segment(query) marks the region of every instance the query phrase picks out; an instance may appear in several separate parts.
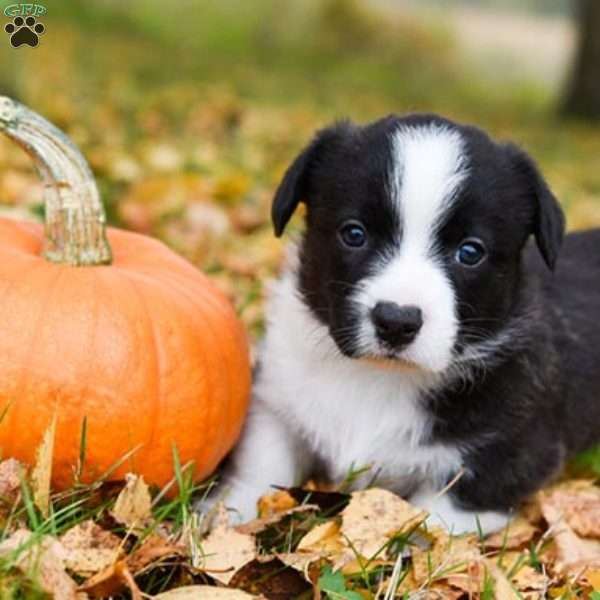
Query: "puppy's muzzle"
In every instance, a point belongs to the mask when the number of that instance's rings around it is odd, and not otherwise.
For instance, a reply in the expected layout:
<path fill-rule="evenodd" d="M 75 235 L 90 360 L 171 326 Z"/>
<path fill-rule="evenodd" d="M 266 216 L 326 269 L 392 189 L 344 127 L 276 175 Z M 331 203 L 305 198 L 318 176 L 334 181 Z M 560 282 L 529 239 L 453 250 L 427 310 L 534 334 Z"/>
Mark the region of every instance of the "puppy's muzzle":
<path fill-rule="evenodd" d="M 376 333 L 378 338 L 387 345 L 395 349 L 407 346 L 415 339 L 423 324 L 423 318 L 421 308 L 411 305 L 400 306 L 392 302 L 378 302 L 371 312 L 371 319 L 375 327 Z"/>

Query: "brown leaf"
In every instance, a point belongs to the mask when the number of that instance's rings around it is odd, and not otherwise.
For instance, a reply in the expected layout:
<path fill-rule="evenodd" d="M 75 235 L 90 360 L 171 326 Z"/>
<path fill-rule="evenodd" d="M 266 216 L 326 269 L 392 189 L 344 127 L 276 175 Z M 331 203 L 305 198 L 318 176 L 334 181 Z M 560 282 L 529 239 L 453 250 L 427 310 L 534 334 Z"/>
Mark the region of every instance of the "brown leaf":
<path fill-rule="evenodd" d="M 212 586 L 198 585 L 187 586 L 171 590 L 154 596 L 154 600 L 248 600 L 260 598 L 258 596 L 254 596 L 240 590 L 223 588 L 219 588 Z"/>
<path fill-rule="evenodd" d="M 370 558 L 381 552 L 384 545 L 395 535 L 408 532 L 425 519 L 426 515 L 425 511 L 412 507 L 410 504 L 389 491 L 380 489 L 370 489 L 362 491 L 354 492 L 348 505 L 342 512 L 342 520 L 341 533 L 347 546 L 352 545 L 353 549 L 363 556 Z"/>
<path fill-rule="evenodd" d="M 182 557 L 186 555 L 184 547 L 174 545 L 161 536 L 154 534 L 146 538 L 142 544 L 131 554 L 126 559 L 127 566 L 132 574 L 136 575 L 149 565 L 168 557 L 178 556 Z"/>
<path fill-rule="evenodd" d="M 519 600 L 519 595 L 513 587 L 505 574 L 497 565 L 494 560 L 488 559 L 486 563 L 488 571 L 494 580 L 494 596 L 495 600 Z"/>
<path fill-rule="evenodd" d="M 311 589 L 312 585 L 294 569 L 285 565 L 281 560 L 276 558 L 265 561 L 255 559 L 245 565 L 233 576 L 229 586 L 241 589 L 252 594 L 262 595 L 269 600 L 287 600 L 297 597 Z"/>
<path fill-rule="evenodd" d="M 101 598 L 118 595 L 127 587 L 133 600 L 142 600 L 142 595 L 133 577 L 127 567 L 125 561 L 120 560 L 88 579 L 80 586 L 79 590 L 86 593 L 93 598 Z"/>
<path fill-rule="evenodd" d="M 126 477 L 126 485 L 120 493 L 111 512 L 111 514 L 116 521 L 124 525 L 130 529 L 140 529 L 144 527 L 151 517 L 151 499 L 148 487 L 142 476 L 135 475 L 130 473 Z"/>
<path fill-rule="evenodd" d="M 120 552 L 121 540 L 113 534 L 103 529 L 92 521 L 89 520 L 75 526 L 62 535 L 60 540 L 65 551 L 64 560 L 67 569 L 79 575 L 88 577 L 109 567 L 118 560 Z"/>
<path fill-rule="evenodd" d="M 600 488 L 596 486 L 589 480 L 574 480 L 556 487 L 547 494 L 545 502 L 549 501 L 560 510 L 564 518 L 574 532 L 584 537 L 600 538 Z"/>
<path fill-rule="evenodd" d="M 261 518 L 269 517 L 277 513 L 280 513 L 295 507 L 298 506 L 298 502 L 285 490 L 278 490 L 275 492 L 261 497 L 258 502 L 258 513 Z"/>
<path fill-rule="evenodd" d="M 81 600 L 86 597 L 77 593 L 77 587 L 74 581 L 66 573 L 63 558 L 64 551 L 60 543 L 55 539 L 49 536 L 44 536 L 34 539 L 33 534 L 29 531 L 22 529 L 16 531 L 11 537 L 3 541 L 0 545 L 0 556 L 6 556 L 22 549 L 18 554 L 15 560 L 15 567 L 25 574 L 35 573 L 37 582 L 42 589 L 56 600 Z"/>
<path fill-rule="evenodd" d="M 221 504 L 215 521 L 216 525 L 205 540 L 201 544 L 200 550 L 202 554 L 198 567 L 206 572 L 212 577 L 223 584 L 227 585 L 238 569 L 255 558 L 256 554 L 256 543 L 254 537 L 246 533 L 241 533 L 229 525 L 227 511 Z"/>
<path fill-rule="evenodd" d="M 324 555 L 331 554 L 338 554 L 344 550 L 346 546 L 344 544 L 340 534 L 340 525 L 335 521 L 327 521 L 316 526 L 301 539 L 296 548 L 297 552 L 305 551 L 314 552 L 318 552 Z"/>
<path fill-rule="evenodd" d="M 0 498 L 3 503 L 10 505 L 15 501 L 20 491 L 21 480 L 25 473 L 25 468 L 23 464 L 11 458 L 0 462 Z"/>
<path fill-rule="evenodd" d="M 55 435 L 57 418 L 55 414 L 48 428 L 44 434 L 41 443 L 36 452 L 36 462 L 31 474 L 31 482 L 34 502 L 44 517 L 47 518 L 49 514 L 50 490 Z"/>
<path fill-rule="evenodd" d="M 278 553 L 276 556 L 282 563 L 301 572 L 307 581 L 311 581 L 310 570 L 311 565 L 322 559 L 322 554 L 318 552 L 296 552 L 292 553 Z"/>
<path fill-rule="evenodd" d="M 332 491 L 322 491 L 309 489 L 298 487 L 285 489 L 299 504 L 303 505 L 308 503 L 318 506 L 320 511 L 324 512 L 329 516 L 333 516 L 341 512 L 349 503 L 351 498 L 350 494 L 348 494 Z"/>
<path fill-rule="evenodd" d="M 555 565 L 556 570 L 563 572 L 576 570 L 586 565 L 600 565 L 600 542 L 580 538 L 565 520 L 562 506 L 556 503 L 555 493 L 541 494 L 540 504 L 543 515 L 552 531 L 557 553 Z"/>
<path fill-rule="evenodd" d="M 263 531 L 269 527 L 278 523 L 288 516 L 294 514 L 313 511 L 317 511 L 318 509 L 317 505 L 305 504 L 300 506 L 296 506 L 280 512 L 276 512 L 272 515 L 256 519 L 240 525 L 235 528 L 238 532 L 246 534 L 256 534 Z"/>
<path fill-rule="evenodd" d="M 497 549 L 510 550 L 522 547 L 530 542 L 537 532 L 537 528 L 524 518 L 519 516 L 514 519 L 503 529 L 487 537 L 484 542 L 486 547 L 490 549 Z"/>
<path fill-rule="evenodd" d="M 438 580 L 445 580 L 452 576 L 465 573 L 469 574 L 469 579 L 475 577 L 479 578 L 481 573 L 469 573 L 470 566 L 482 560 L 475 536 L 451 537 L 444 528 L 433 527 L 428 530 L 427 536 L 432 542 L 431 548 L 424 550 L 415 545 L 411 549 L 413 571 L 416 581 L 420 584 L 427 583 Z M 469 581 L 469 586 L 473 585 Z"/>

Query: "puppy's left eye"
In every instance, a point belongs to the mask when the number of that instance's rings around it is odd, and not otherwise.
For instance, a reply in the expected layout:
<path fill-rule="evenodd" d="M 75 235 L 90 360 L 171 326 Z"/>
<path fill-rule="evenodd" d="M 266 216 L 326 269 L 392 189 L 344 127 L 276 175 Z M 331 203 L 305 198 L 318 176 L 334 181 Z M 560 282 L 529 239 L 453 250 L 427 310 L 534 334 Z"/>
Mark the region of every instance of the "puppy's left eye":
<path fill-rule="evenodd" d="M 473 267 L 477 266 L 485 259 L 487 252 L 485 246 L 481 240 L 473 238 L 463 241 L 457 249 L 455 259 L 464 266 Z"/>
<path fill-rule="evenodd" d="M 339 233 L 341 239 L 345 245 L 354 248 L 359 248 L 365 245 L 367 240 L 367 235 L 363 226 L 356 222 L 351 222 L 344 225 L 340 228 Z"/>

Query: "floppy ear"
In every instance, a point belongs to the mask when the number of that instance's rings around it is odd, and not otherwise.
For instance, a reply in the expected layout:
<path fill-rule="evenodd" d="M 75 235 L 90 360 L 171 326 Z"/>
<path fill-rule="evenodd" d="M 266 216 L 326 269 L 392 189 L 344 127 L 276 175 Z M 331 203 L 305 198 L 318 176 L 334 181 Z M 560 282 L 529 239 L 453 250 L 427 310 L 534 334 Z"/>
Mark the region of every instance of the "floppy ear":
<path fill-rule="evenodd" d="M 549 188 L 547 184 L 533 160 L 522 150 L 515 146 L 510 146 L 509 150 L 518 173 L 525 177 L 531 195 L 535 202 L 534 209 L 533 233 L 540 252 L 549 269 L 554 270 L 555 265 L 563 239 L 565 231 L 565 216 L 556 198 Z"/>
<path fill-rule="evenodd" d="M 299 203 L 307 201 L 308 183 L 310 171 L 318 161 L 325 146 L 333 140 L 341 131 L 349 126 L 347 122 L 343 122 L 318 132 L 310 144 L 304 149 L 287 170 L 275 194 L 272 206 L 271 214 L 275 235 L 279 238 Z"/>

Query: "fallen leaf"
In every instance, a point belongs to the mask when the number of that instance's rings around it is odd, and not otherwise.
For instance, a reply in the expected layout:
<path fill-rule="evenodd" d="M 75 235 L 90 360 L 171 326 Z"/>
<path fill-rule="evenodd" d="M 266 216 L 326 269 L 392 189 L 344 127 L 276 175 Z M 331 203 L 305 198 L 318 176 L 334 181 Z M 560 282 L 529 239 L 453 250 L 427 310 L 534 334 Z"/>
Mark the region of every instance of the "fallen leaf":
<path fill-rule="evenodd" d="M 299 597 L 312 588 L 311 584 L 294 569 L 286 565 L 276 557 L 266 560 L 259 560 L 255 559 L 241 567 L 231 579 L 229 585 L 234 588 L 238 588 L 250 593 L 263 596 L 269 600 L 286 600 Z"/>
<path fill-rule="evenodd" d="M 261 518 L 269 517 L 277 513 L 281 513 L 297 506 L 298 506 L 298 502 L 285 490 L 279 490 L 274 493 L 262 496 L 258 502 L 258 513 Z"/>
<path fill-rule="evenodd" d="M 260 598 L 258 597 L 239 590 L 223 588 L 219 588 L 212 586 L 198 585 L 188 586 L 175 589 L 153 596 L 154 600 L 248 600 Z"/>
<path fill-rule="evenodd" d="M 494 600 L 519 600 L 519 595 L 513 587 L 505 574 L 496 564 L 494 560 L 488 559 L 486 562 L 487 568 L 494 581 Z"/>
<path fill-rule="evenodd" d="M 423 549 L 415 545 L 411 547 L 412 564 L 415 580 L 420 584 L 430 583 L 437 580 L 444 580 L 456 575 L 468 573 L 469 577 L 468 587 L 472 587 L 472 580 L 475 576 L 480 583 L 481 573 L 468 571 L 472 565 L 480 562 L 481 556 L 475 536 L 452 537 L 444 528 L 434 527 L 428 529 L 426 536 L 432 543 L 430 548 Z M 466 582 L 465 577 L 455 579 L 456 587 L 460 587 L 462 582 Z"/>
<path fill-rule="evenodd" d="M 583 537 L 600 538 L 600 488 L 588 480 L 573 480 L 557 486 L 546 495 L 546 502 L 549 501 L 560 510 L 564 518 L 575 533 Z"/>
<path fill-rule="evenodd" d="M 280 522 L 286 517 L 291 515 L 305 512 L 316 511 L 318 510 L 318 506 L 310 504 L 305 504 L 300 506 L 296 506 L 280 512 L 276 512 L 268 516 L 252 520 L 248 522 L 235 527 L 236 531 L 246 534 L 256 534 L 261 532 L 271 526 Z"/>
<path fill-rule="evenodd" d="M 600 542 L 593 540 L 582 539 L 576 534 L 564 518 L 562 506 L 556 504 L 554 493 L 541 494 L 540 504 L 542 512 L 552 532 L 557 554 L 555 565 L 555 569 L 560 572 L 575 571 L 585 566 L 600 565 Z"/>
<path fill-rule="evenodd" d="M 126 561 L 120 560 L 88 579 L 80 586 L 79 590 L 86 593 L 93 598 L 101 598 L 118 595 L 127 587 L 133 600 L 142 600 L 142 595 L 138 587 L 125 562 Z"/>
<path fill-rule="evenodd" d="M 111 514 L 116 521 L 124 525 L 131 530 L 143 528 L 151 517 L 151 498 L 148 487 L 142 476 L 140 476 L 129 473 L 126 477 L 126 485 L 119 494 L 112 510 Z"/>
<path fill-rule="evenodd" d="M 486 548 L 491 549 L 497 549 L 510 550 L 522 547 L 530 542 L 537 532 L 539 530 L 528 521 L 519 516 L 514 519 L 503 529 L 487 537 L 484 542 Z"/>
<path fill-rule="evenodd" d="M 294 487 L 285 489 L 301 506 L 308 503 L 318 506 L 320 510 L 329 516 L 333 516 L 341 512 L 349 503 L 351 499 L 350 494 L 332 491 L 322 491 L 298 487 Z"/>
<path fill-rule="evenodd" d="M 345 544 L 364 557 L 371 558 L 379 554 L 392 537 L 399 534 L 409 532 L 425 519 L 426 512 L 411 506 L 409 503 L 389 491 L 375 488 L 352 493 L 349 505 L 342 511 L 342 523 L 340 531 Z"/>
<path fill-rule="evenodd" d="M 200 549 L 202 554 L 197 567 L 207 572 L 210 576 L 223 584 L 227 585 L 234 575 L 241 567 L 255 558 L 257 550 L 254 537 L 246 533 L 241 533 L 229 525 L 227 511 L 224 506 L 220 505 L 215 522 L 215 526 L 205 540 L 201 542 Z"/>
<path fill-rule="evenodd" d="M 14 561 L 14 566 L 20 571 L 25 574 L 35 573 L 37 582 L 41 589 L 50 595 L 56 600 L 82 600 L 86 597 L 78 593 L 76 584 L 66 572 L 63 560 L 63 549 L 60 543 L 50 536 L 36 536 L 28 530 L 19 529 L 9 538 L 0 543 L 0 556 L 11 555 L 16 552 L 18 553 Z"/>
<path fill-rule="evenodd" d="M 292 553 L 278 553 L 276 556 L 281 562 L 288 566 L 293 568 L 302 573 L 307 581 L 311 581 L 310 572 L 311 565 L 322 559 L 322 554 L 318 552 L 296 552 Z"/>
<path fill-rule="evenodd" d="M 109 532 L 103 529 L 92 521 L 88 520 L 72 528 L 60 537 L 60 541 L 65 551 L 64 560 L 67 569 L 81 576 L 88 577 L 107 568 L 117 561 L 120 551 L 121 539 Z"/>
<path fill-rule="evenodd" d="M 182 546 L 174 545 L 161 536 L 154 534 L 149 536 L 143 542 L 135 551 L 126 558 L 126 562 L 131 574 L 136 575 L 148 566 L 167 557 L 181 556 L 185 556 L 185 550 Z"/>
<path fill-rule="evenodd" d="M 36 452 L 36 462 L 31 474 L 31 483 L 34 503 L 46 519 L 49 515 L 50 489 L 55 435 L 57 418 L 55 414 L 48 428 L 44 434 L 41 443 Z"/>
<path fill-rule="evenodd" d="M 319 552 L 323 554 L 336 554 L 342 552 L 345 548 L 340 533 L 340 524 L 334 521 L 328 521 L 318 525 L 311 530 L 301 539 L 296 548 L 297 552 L 305 551 L 314 552 Z"/>
<path fill-rule="evenodd" d="M 0 498 L 2 502 L 11 506 L 20 492 L 21 480 L 25 472 L 25 468 L 23 464 L 12 458 L 0 462 Z"/>

